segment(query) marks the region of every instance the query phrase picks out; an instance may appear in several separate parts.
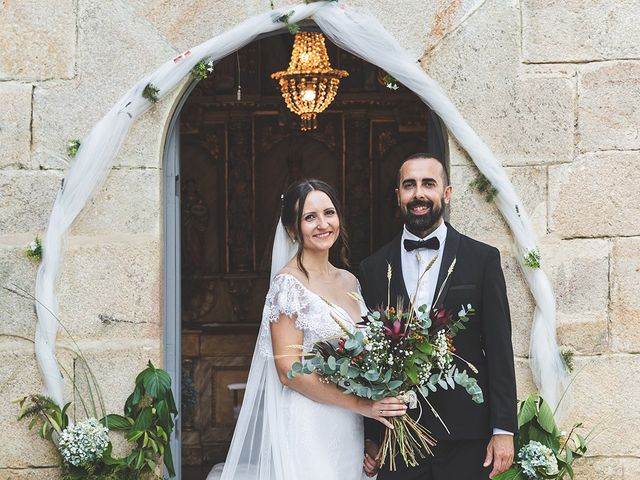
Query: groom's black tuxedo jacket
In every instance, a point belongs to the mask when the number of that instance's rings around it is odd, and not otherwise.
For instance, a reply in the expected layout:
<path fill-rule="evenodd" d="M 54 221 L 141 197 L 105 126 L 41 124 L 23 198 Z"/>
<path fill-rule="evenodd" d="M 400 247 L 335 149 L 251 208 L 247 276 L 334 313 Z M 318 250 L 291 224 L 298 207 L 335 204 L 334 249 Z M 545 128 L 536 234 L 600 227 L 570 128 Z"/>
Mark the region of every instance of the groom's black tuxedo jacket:
<path fill-rule="evenodd" d="M 455 390 L 439 389 L 427 397 L 429 401 L 440 415 L 452 434 L 448 434 L 422 399 L 422 423 L 440 440 L 486 439 L 491 436 L 493 427 L 517 433 L 515 372 L 511 338 L 511 323 L 504 276 L 501 268 L 500 255 L 497 249 L 461 234 L 447 224 L 447 235 L 436 290 L 436 296 L 444 280 L 452 261 L 456 258 L 454 271 L 446 283 L 437 305 L 452 309 L 455 316 L 462 305 L 471 304 L 476 311 L 470 318 L 465 330 L 460 330 L 453 340 L 456 353 L 479 369 L 477 374 L 472 373 L 466 364 L 456 358 L 456 365 L 477 379 L 484 395 L 484 404 L 475 404 L 462 386 L 456 386 Z M 401 254 L 401 233 L 396 238 L 361 263 L 359 278 L 365 303 L 371 308 L 385 304 L 387 300 L 387 265 L 392 265 L 391 303 L 395 304 L 398 295 L 403 297 L 405 306 L 410 304 L 402 273 Z M 383 428 L 379 422 L 365 418 L 365 432 L 367 437 L 377 440 Z M 415 410 L 410 414 L 415 417 Z"/>

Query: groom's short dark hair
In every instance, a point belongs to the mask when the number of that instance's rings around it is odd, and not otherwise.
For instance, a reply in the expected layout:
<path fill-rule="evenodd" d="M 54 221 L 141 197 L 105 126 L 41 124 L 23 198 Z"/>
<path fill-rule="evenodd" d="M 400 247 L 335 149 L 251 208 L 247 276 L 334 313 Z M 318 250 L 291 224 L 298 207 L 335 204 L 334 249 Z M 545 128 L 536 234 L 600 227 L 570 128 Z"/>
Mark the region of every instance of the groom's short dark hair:
<path fill-rule="evenodd" d="M 445 163 L 440 157 L 440 156 L 431 152 L 420 152 L 409 155 L 404 159 L 398 168 L 396 185 L 399 186 L 400 182 L 400 172 L 402 167 L 407 161 L 419 159 L 433 159 L 437 161 L 442 165 L 443 173 L 443 179 L 446 186 L 450 184 L 449 173 L 447 167 Z"/>

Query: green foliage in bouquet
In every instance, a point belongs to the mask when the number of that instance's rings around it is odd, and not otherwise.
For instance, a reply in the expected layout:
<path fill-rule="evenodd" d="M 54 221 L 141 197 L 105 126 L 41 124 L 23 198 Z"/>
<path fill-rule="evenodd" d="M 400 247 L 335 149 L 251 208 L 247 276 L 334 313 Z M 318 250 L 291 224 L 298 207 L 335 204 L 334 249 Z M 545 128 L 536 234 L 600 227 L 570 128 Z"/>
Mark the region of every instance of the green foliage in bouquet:
<path fill-rule="evenodd" d="M 20 407 L 18 420 L 30 419 L 29 430 L 37 426 L 40 437 L 54 442 L 62 457 L 62 479 L 67 480 L 78 480 L 90 478 L 97 480 L 135 480 L 156 476 L 157 467 L 163 462 L 172 478 L 175 474 L 169 441 L 174 425 L 174 417 L 177 411 L 171 389 L 170 376 L 163 370 L 155 368 L 150 361 L 147 367 L 137 376 L 134 390 L 125 403 L 124 415 L 109 414 L 99 421 L 92 417 L 73 425 L 67 414 L 70 402 L 61 409 L 52 399 L 42 395 L 29 395 L 17 401 Z M 108 437 L 108 430 L 122 431 L 127 439 L 134 445 L 129 455 L 123 458 L 112 457 L 112 445 Z"/>
<path fill-rule="evenodd" d="M 171 389 L 171 378 L 164 370 L 157 369 L 149 362 L 147 368 L 140 373 L 136 378 L 134 391 L 126 401 L 124 409 L 124 416 L 113 414 L 108 415 L 102 420 L 103 424 L 112 430 L 119 430 L 125 432 L 127 439 L 137 445 L 125 459 L 112 459 L 120 465 L 125 465 L 129 468 L 141 473 L 155 471 L 159 459 L 163 459 L 170 476 L 175 476 L 171 451 L 168 447 L 170 435 L 175 425 L 171 414 L 177 414 L 177 410 Z"/>
<path fill-rule="evenodd" d="M 344 388 L 347 393 L 374 400 L 400 395 L 415 388 L 425 397 L 439 388 L 454 389 L 457 384 L 466 389 L 476 403 L 483 403 L 483 394 L 475 378 L 471 377 L 464 371 L 460 371 L 452 361 L 453 354 L 449 338 L 463 328 L 475 310 L 470 306 L 461 308 L 456 321 L 451 323 L 446 331 L 442 329 L 442 334 L 431 335 L 429 331 L 433 323 L 425 306 L 420 307 L 413 329 L 405 325 L 414 315 L 410 312 L 396 312 L 393 307 L 374 311 L 368 315 L 369 327 L 366 331 L 360 329 L 352 333 L 347 328 L 336 346 L 330 341 L 318 342 L 309 354 L 310 358 L 305 363 L 295 362 L 288 374 L 289 379 L 299 374 L 310 374 L 314 372 Z M 401 350 L 403 358 L 393 358 L 398 353 L 389 348 L 389 339 L 394 340 L 393 335 L 403 338 L 403 344 L 412 349 Z"/>
<path fill-rule="evenodd" d="M 471 188 L 476 190 L 480 193 L 484 195 L 486 202 L 492 202 L 495 198 L 499 192 L 483 174 L 478 174 L 478 176 L 469 184 Z"/>
<path fill-rule="evenodd" d="M 150 83 L 144 87 L 142 94 L 143 98 L 147 99 L 149 102 L 154 104 L 158 102 L 159 98 L 159 88 Z"/>
<path fill-rule="evenodd" d="M 28 427 L 30 431 L 38 424 L 38 433 L 43 439 L 52 440 L 54 434 L 59 434 L 68 427 L 69 420 L 66 412 L 71 403 L 67 403 L 62 409 L 51 399 L 43 395 L 30 395 L 15 401 L 20 407 L 18 416 L 18 420 L 31 419 Z"/>
<path fill-rule="evenodd" d="M 294 35 L 300 31 L 299 25 L 295 23 L 290 23 L 290 19 L 295 12 L 293 10 L 288 13 L 279 16 L 274 19 L 274 23 L 280 22 L 285 24 L 290 34 Z"/>
<path fill-rule="evenodd" d="M 42 240 L 38 236 L 32 241 L 31 241 L 25 250 L 25 255 L 35 262 L 40 262 L 42 259 L 43 251 Z"/>
<path fill-rule="evenodd" d="M 69 157 L 74 158 L 77 154 L 81 145 L 81 141 L 77 139 L 72 139 L 67 142 L 67 153 Z"/>
<path fill-rule="evenodd" d="M 568 476 L 574 480 L 574 473 L 572 465 L 575 460 L 584 456 L 587 450 L 587 443 L 591 433 L 584 437 L 576 432 L 583 424 L 575 424 L 567 437 L 560 431 L 555 422 L 553 413 L 548 403 L 538 395 L 532 395 L 519 404 L 518 421 L 518 432 L 514 438 L 516 455 L 513 465 L 506 471 L 493 478 L 497 480 L 533 480 L 544 479 L 561 480 Z"/>
<path fill-rule="evenodd" d="M 207 57 L 196 64 L 192 69 L 192 74 L 195 79 L 199 80 L 203 80 L 208 78 L 210 74 L 212 74 L 214 70 L 214 63 L 211 58 Z"/>

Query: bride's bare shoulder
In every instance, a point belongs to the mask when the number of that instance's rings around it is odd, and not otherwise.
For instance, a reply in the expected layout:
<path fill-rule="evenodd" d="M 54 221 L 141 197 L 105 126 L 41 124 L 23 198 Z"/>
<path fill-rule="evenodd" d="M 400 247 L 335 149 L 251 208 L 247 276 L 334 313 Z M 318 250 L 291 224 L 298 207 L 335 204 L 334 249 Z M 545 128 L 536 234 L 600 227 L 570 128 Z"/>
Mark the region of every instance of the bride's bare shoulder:
<path fill-rule="evenodd" d="M 347 270 L 343 269 L 337 269 L 343 286 L 354 291 L 357 290 L 358 281 L 356 277 L 352 273 Z"/>
<path fill-rule="evenodd" d="M 289 265 L 285 265 L 275 276 L 287 275 L 292 276 L 304 285 L 306 285 L 308 282 L 303 273 L 295 266 Z"/>

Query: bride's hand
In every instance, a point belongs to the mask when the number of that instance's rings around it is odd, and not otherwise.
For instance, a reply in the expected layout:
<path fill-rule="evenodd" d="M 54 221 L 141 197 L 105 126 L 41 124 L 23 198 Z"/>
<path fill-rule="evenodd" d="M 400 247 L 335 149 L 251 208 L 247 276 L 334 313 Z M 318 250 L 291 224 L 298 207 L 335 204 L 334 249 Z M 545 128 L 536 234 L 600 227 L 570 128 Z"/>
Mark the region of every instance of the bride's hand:
<path fill-rule="evenodd" d="M 405 414 L 407 410 L 407 405 L 401 400 L 395 397 L 390 397 L 375 401 L 364 399 L 359 399 L 359 413 L 364 416 L 378 421 L 390 428 L 393 429 L 393 425 L 384 417 L 390 417 L 401 416 Z"/>

